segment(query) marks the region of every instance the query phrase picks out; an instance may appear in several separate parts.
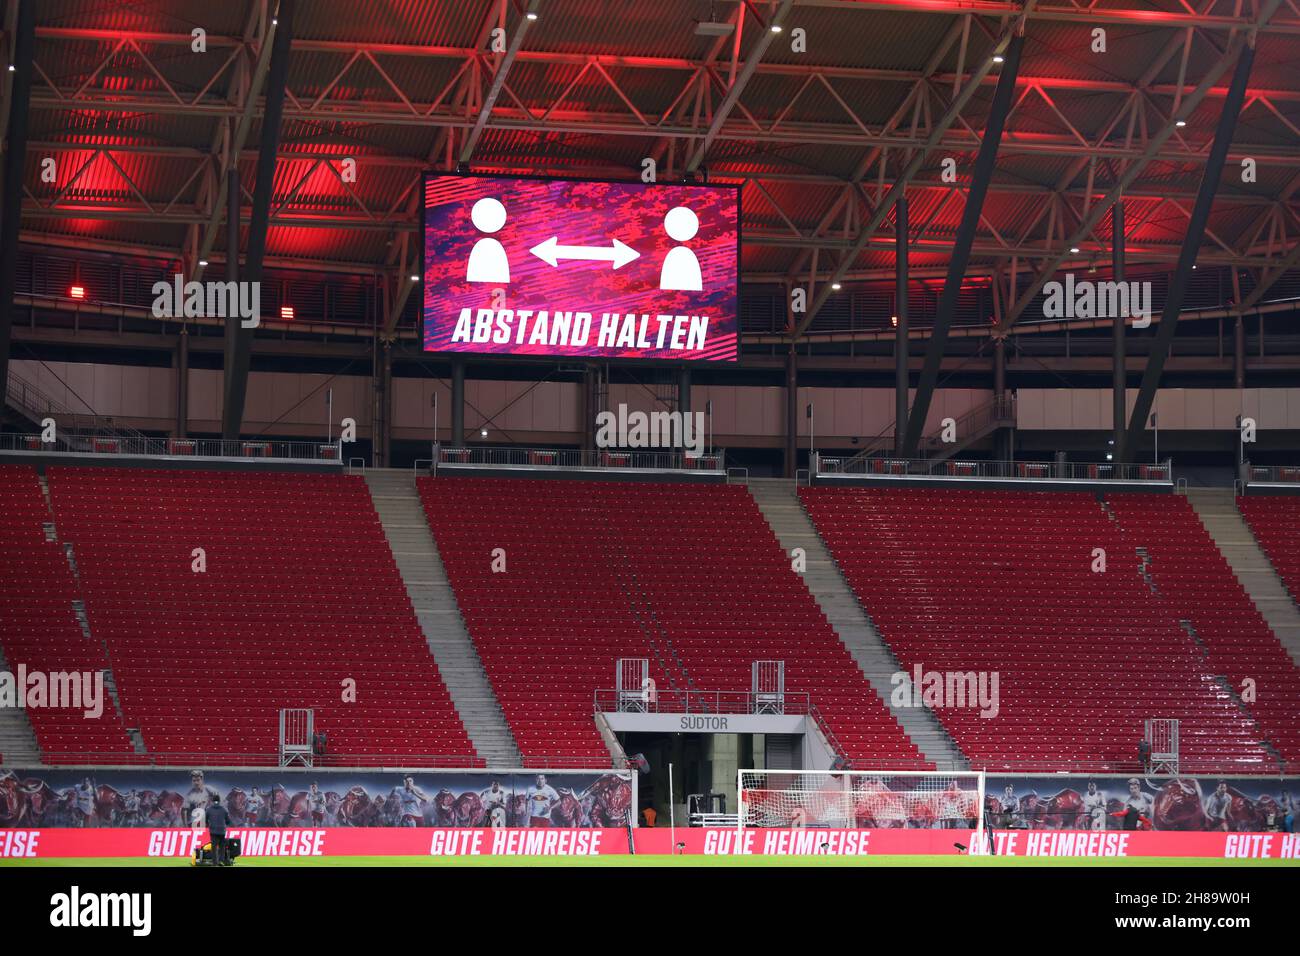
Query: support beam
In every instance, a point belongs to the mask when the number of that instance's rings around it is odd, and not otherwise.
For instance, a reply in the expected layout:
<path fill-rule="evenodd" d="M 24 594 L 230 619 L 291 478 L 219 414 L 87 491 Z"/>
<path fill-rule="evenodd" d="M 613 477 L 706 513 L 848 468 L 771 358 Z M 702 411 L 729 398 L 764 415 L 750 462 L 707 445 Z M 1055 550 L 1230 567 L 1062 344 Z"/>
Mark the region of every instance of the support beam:
<path fill-rule="evenodd" d="M 1112 334 L 1112 380 L 1113 402 L 1112 450 L 1113 460 L 1117 464 L 1125 461 L 1125 422 L 1127 413 L 1126 396 L 1127 379 L 1126 368 L 1126 347 L 1125 343 L 1126 323 L 1124 317 L 1113 317 Z M 1125 280 L 1125 233 L 1124 202 L 1120 200 L 1114 204 L 1112 215 L 1112 281 L 1122 284 Z"/>
<path fill-rule="evenodd" d="M 465 443 L 464 411 L 465 407 L 465 364 L 463 358 L 455 357 L 452 361 L 451 432 L 449 441 L 450 447 L 462 447 Z"/>
<path fill-rule="evenodd" d="M 1241 304 L 1240 311 L 1245 312 L 1250 310 L 1261 300 L 1263 296 L 1284 274 L 1300 265 L 1300 242 L 1283 259 L 1279 261 L 1274 269 L 1261 276 L 1257 285 Z"/>
<path fill-rule="evenodd" d="M 1222 76 L 1239 58 L 1248 43 L 1253 44 L 1255 31 L 1267 23 L 1280 4 L 1281 0 L 1264 0 L 1249 37 L 1245 32 L 1233 36 L 1224 52 L 1193 91 L 1183 97 L 1163 127 L 1151 137 L 1140 155 L 1130 163 L 1105 197 L 1092 206 L 1073 235 L 1044 263 L 1025 292 L 1003 318 L 1001 330 L 1009 329 L 1071 254 L 1068 250 L 1085 242 L 1110 207 L 1121 198 L 1143 170 L 1156 156 L 1176 131 L 1178 122 L 1185 122 Z"/>
<path fill-rule="evenodd" d="M 955 315 L 962 285 L 1005 123 L 1011 104 L 1024 41 L 1024 34 L 1017 34 L 1009 43 L 981 142 L 947 274 L 914 400 L 909 416 L 902 457 L 915 457 L 940 371 L 949 332 Z"/>
<path fill-rule="evenodd" d="M 393 400 L 392 391 L 392 342 L 384 341 L 380 350 L 379 389 L 377 408 L 379 421 L 377 429 L 372 429 L 372 458 L 379 459 L 374 463 L 378 467 L 392 467 L 391 449 Z"/>
<path fill-rule="evenodd" d="M 12 76 L 3 182 L 3 208 L 0 212 L 0 334 L 0 396 L 6 390 L 13 324 L 19 237 L 26 156 L 26 145 L 32 76 L 36 0 L 15 0 L 18 4 L 16 34 L 13 38 L 14 70 Z"/>
<path fill-rule="evenodd" d="M 1000 402 L 1005 396 L 1007 387 L 1006 374 L 1006 338 L 998 338 L 993 340 L 994 385 L 993 390 L 995 400 Z"/>
<path fill-rule="evenodd" d="M 294 0 L 279 0 L 276 22 L 272 27 L 271 56 L 267 79 L 255 187 L 242 281 L 250 283 L 261 281 L 280 133 L 291 37 Z M 239 437 L 244 410 L 251 352 L 252 328 L 244 328 L 237 316 L 227 321 L 234 329 L 233 353 L 225 368 L 225 388 L 222 423 L 223 439 L 232 440 Z"/>
<path fill-rule="evenodd" d="M 843 279 L 868 245 L 876 230 L 901 196 L 912 178 L 924 164 L 929 152 L 939 145 L 948 129 L 956 122 L 966 104 L 983 83 L 984 79 L 994 68 L 993 57 L 1004 55 L 1013 38 L 1023 27 L 1026 15 L 1033 7 L 1036 0 L 1025 0 L 1021 14 L 1006 25 L 988 56 L 973 70 L 969 79 L 941 117 L 935 123 L 923 145 L 917 150 L 889 191 L 877 205 L 868 221 L 862 226 L 851 248 L 845 251 L 834 274 L 825 282 L 808 311 L 793 330 L 792 338 L 797 340 L 814 320 L 831 294 L 831 285 Z"/>
<path fill-rule="evenodd" d="M 1245 353 L 1246 349 L 1244 325 L 1244 318 L 1240 313 L 1234 317 L 1234 386 L 1239 389 L 1245 388 Z"/>
<path fill-rule="evenodd" d="M 238 120 L 223 150 L 227 169 L 235 168 L 257 113 L 257 108 L 267 76 L 274 45 L 270 33 L 276 29 L 270 22 L 270 18 L 264 18 L 258 56 L 247 82 L 239 109 Z M 219 190 L 228 188 L 228 179 L 218 176 L 218 193 L 212 203 L 202 237 L 199 242 L 197 259 L 191 266 L 194 280 L 201 281 L 205 270 L 198 262 L 211 260 L 220 222 L 222 206 L 229 203 L 228 195 Z M 252 4 L 254 13 L 250 17 L 248 33 L 252 32 L 252 25 L 259 3 Z M 216 141 L 221 142 L 225 131 L 219 131 Z M 218 150 L 214 144 L 214 153 Z"/>
<path fill-rule="evenodd" d="M 1227 154 L 1243 104 L 1255 53 L 1253 40 L 1242 49 L 1236 64 L 1188 224 L 1177 266 L 1170 283 L 1159 326 L 1152 344 L 1128 428 L 1125 447 L 1131 455 L 1136 453 L 1176 331 L 1183 300 L 1222 174 Z"/>
<path fill-rule="evenodd" d="M 1006 337 L 996 337 L 992 341 L 994 368 L 994 396 L 1001 409 L 1007 393 L 1007 353 L 1008 341 Z M 1006 461 L 1012 460 L 1013 428 L 1003 427 L 996 430 L 993 436 L 993 446 L 997 460 Z"/>
<path fill-rule="evenodd" d="M 786 383 L 785 387 L 786 395 L 784 477 L 792 479 L 796 476 L 797 465 L 798 407 L 797 371 L 797 356 L 792 342 L 786 354 Z"/>
<path fill-rule="evenodd" d="M 700 168 L 709 149 L 738 101 L 741 94 L 756 71 L 763 56 L 772 43 L 780 34 L 772 31 L 772 27 L 783 25 L 795 0 L 780 0 L 780 4 L 772 19 L 747 57 L 744 65 L 730 86 L 722 102 L 715 111 L 709 129 L 685 166 L 686 170 L 693 173 Z M 738 17 L 737 31 L 740 27 L 741 13 Z"/>
<path fill-rule="evenodd" d="M 227 257 L 224 281 L 237 283 L 240 278 L 240 261 L 239 257 L 240 243 L 240 172 L 238 166 L 233 165 L 227 170 L 225 194 L 228 208 L 226 221 L 227 231 L 226 245 Z M 224 354 L 222 368 L 227 370 L 235 367 L 238 354 L 238 343 L 240 324 L 238 320 L 227 318 L 224 329 Z M 223 410 L 229 395 L 227 382 L 223 387 Z"/>
<path fill-rule="evenodd" d="M 678 404 L 678 411 L 684 415 L 691 410 L 691 391 L 692 377 L 690 367 L 684 366 L 678 370 L 677 394 Z"/>
<path fill-rule="evenodd" d="M 189 332 L 183 325 L 178 336 L 176 352 L 176 420 L 174 438 L 183 439 L 187 437 L 188 429 L 189 350 Z"/>
<path fill-rule="evenodd" d="M 897 319 L 894 342 L 895 374 L 895 454 L 900 455 L 905 442 L 909 401 L 909 340 L 908 335 L 909 303 L 908 206 L 906 195 L 901 195 L 895 206 L 895 246 L 896 268 L 895 314 Z"/>
<path fill-rule="evenodd" d="M 581 426 L 582 438 L 582 451 L 591 452 L 594 448 L 594 432 L 593 428 L 596 411 L 594 405 L 594 366 L 589 363 L 583 366 L 577 406 L 578 414 L 578 420 Z"/>
<path fill-rule="evenodd" d="M 540 0 L 530 0 L 524 14 L 516 26 L 506 53 L 497 65 L 492 82 L 482 103 L 474 125 L 467 134 L 459 155 L 459 162 L 468 163 L 471 159 L 475 149 L 504 86 L 507 75 L 517 56 L 529 26 L 537 19 Z"/>

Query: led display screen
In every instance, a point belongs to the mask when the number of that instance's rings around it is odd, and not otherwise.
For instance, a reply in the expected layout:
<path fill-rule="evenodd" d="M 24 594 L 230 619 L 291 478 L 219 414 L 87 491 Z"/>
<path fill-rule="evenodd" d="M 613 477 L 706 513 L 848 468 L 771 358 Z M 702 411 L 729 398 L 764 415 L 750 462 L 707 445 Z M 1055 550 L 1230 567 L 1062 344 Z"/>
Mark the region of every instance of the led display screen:
<path fill-rule="evenodd" d="M 429 173 L 424 180 L 423 235 L 423 338 L 426 351 L 508 355 L 697 361 L 735 361 L 737 354 L 739 188 L 731 186 L 671 185 Z"/>

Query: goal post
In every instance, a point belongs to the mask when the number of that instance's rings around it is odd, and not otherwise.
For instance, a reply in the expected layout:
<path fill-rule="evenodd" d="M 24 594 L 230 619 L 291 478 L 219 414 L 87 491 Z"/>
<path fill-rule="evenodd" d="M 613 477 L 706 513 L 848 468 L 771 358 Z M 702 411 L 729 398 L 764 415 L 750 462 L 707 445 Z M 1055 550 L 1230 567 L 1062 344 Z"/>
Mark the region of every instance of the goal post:
<path fill-rule="evenodd" d="M 854 771 L 766 770 L 742 769 L 738 771 L 738 828 L 820 827 L 841 829 L 862 828 L 942 828 L 974 830 L 976 842 L 984 838 L 985 776 L 984 771 Z"/>

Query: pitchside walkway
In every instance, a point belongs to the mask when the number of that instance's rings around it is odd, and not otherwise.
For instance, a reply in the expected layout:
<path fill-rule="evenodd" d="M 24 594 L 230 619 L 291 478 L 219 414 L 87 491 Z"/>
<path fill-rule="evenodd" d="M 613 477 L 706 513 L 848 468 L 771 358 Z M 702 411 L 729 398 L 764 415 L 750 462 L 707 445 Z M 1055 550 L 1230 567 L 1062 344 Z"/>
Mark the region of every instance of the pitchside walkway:
<path fill-rule="evenodd" d="M 1300 612 L 1237 509 L 1232 489 L 1218 488 L 1192 488 L 1187 491 L 1188 500 L 1250 598 L 1296 664 L 1300 668 Z"/>
<path fill-rule="evenodd" d="M 520 767 L 521 756 L 465 627 L 424 514 L 413 471 L 406 469 L 371 469 L 365 474 L 370 493 L 427 642 L 467 732 L 478 754 L 492 767 Z"/>
<path fill-rule="evenodd" d="M 895 708 L 890 701 L 896 685 L 890 680 L 901 668 L 838 569 L 799 501 L 794 481 L 785 479 L 750 479 L 747 487 L 788 556 L 795 547 L 804 549 L 807 563 L 803 578 L 823 612 L 871 685 L 915 745 L 939 769 L 969 769 L 969 764 L 928 708 Z M 909 678 L 905 684 L 911 697 L 911 683 Z"/>

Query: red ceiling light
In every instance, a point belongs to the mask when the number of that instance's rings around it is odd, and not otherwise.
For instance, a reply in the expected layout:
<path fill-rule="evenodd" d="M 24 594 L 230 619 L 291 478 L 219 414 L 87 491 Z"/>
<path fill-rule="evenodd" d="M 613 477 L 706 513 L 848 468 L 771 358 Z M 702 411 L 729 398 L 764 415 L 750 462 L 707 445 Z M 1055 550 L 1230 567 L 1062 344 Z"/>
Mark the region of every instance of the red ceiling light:
<path fill-rule="evenodd" d="M 294 320 L 294 310 L 292 306 L 284 305 L 280 309 L 280 318 L 286 320 Z"/>
<path fill-rule="evenodd" d="M 80 300 L 85 298 L 85 288 L 75 285 L 70 288 L 70 298 Z"/>

